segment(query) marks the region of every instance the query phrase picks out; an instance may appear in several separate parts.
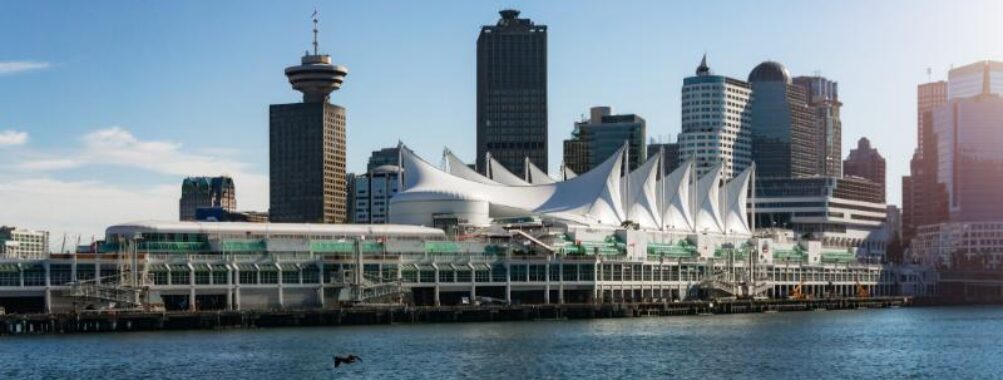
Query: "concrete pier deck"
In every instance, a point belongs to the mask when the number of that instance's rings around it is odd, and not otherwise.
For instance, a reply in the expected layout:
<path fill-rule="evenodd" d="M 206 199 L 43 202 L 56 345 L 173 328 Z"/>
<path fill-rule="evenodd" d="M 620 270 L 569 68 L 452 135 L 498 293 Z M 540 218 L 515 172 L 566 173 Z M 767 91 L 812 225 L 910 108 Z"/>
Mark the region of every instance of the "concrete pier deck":
<path fill-rule="evenodd" d="M 687 315 L 801 311 L 896 307 L 912 305 L 912 299 L 901 297 L 875 297 L 793 300 L 741 300 L 695 301 L 649 303 L 516 305 L 441 306 L 361 305 L 340 308 L 262 311 L 188 311 L 180 312 L 94 311 L 59 314 L 28 314 L 0 316 L 0 335 L 16 335 L 169 330 L 284 327 L 293 326 L 326 326 L 413 323 L 468 322 L 608 318 Z"/>

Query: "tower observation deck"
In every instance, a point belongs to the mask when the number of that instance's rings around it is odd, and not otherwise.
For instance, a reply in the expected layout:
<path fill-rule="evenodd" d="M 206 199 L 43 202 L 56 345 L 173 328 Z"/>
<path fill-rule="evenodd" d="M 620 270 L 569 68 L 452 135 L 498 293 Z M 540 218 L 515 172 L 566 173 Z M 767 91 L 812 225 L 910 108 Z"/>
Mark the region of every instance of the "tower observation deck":
<path fill-rule="evenodd" d="M 301 65 L 292 66 L 285 69 L 285 74 L 294 89 L 303 93 L 303 103 L 317 103 L 327 101 L 331 92 L 340 89 L 348 70 L 345 66 L 332 64 L 330 55 L 318 54 L 317 29 L 318 22 L 315 11 L 313 20 L 314 26 L 313 54 L 307 51 L 301 59 Z"/>

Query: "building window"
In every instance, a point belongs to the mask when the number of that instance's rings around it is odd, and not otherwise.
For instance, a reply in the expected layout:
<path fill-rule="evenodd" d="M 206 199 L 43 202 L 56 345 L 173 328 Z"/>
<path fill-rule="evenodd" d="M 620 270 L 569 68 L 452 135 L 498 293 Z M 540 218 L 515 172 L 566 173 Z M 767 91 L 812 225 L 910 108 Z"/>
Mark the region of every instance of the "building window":
<path fill-rule="evenodd" d="M 282 271 L 282 282 L 285 284 L 299 284 L 300 282 L 299 275 L 299 271 L 287 271 Z"/>
<path fill-rule="evenodd" d="M 239 280 L 240 284 L 257 284 L 257 272 L 253 271 L 239 271 Z"/>
<path fill-rule="evenodd" d="M 210 284 L 211 272 L 207 271 L 196 271 L 195 274 L 195 283 L 201 285 Z"/>
<path fill-rule="evenodd" d="M 278 271 L 260 271 L 260 284 L 278 284 Z"/>
<path fill-rule="evenodd" d="M 188 285 L 190 282 L 190 273 L 186 271 L 170 271 L 171 283 L 174 285 Z"/>

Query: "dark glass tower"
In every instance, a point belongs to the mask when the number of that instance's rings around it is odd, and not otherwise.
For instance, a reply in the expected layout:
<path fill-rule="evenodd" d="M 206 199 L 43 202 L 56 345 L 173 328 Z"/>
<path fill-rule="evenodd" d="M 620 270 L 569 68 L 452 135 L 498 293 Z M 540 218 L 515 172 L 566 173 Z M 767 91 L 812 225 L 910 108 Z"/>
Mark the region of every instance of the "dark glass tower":
<path fill-rule="evenodd" d="M 270 105 L 270 220 L 274 222 L 303 223 L 343 223 L 347 221 L 346 198 L 346 133 L 345 108 L 328 103 L 329 93 L 340 88 L 348 68 L 332 64 L 330 56 L 317 54 L 316 28 L 315 18 L 313 54 L 306 53 L 301 60 L 301 65 L 288 67 L 285 73 L 294 89 L 303 93 L 303 103 Z"/>
<path fill-rule="evenodd" d="M 529 158 L 535 165 L 544 170 L 548 169 L 547 102 L 547 30 L 545 25 L 536 25 L 529 19 L 518 18 L 519 10 L 501 10 L 501 18 L 496 25 L 482 27 L 477 43 L 477 168 L 483 173 L 485 156 L 488 152 L 512 173 L 523 173 L 525 158 Z"/>
<path fill-rule="evenodd" d="M 820 132 L 815 129 L 814 115 L 808 104 L 808 98 L 804 88 L 793 84 L 790 74 L 784 66 L 777 62 L 767 61 L 754 68 L 749 77 L 753 95 L 751 104 L 752 116 L 752 153 L 758 176 L 763 178 L 774 177 L 806 177 L 820 175 L 817 136 Z"/>

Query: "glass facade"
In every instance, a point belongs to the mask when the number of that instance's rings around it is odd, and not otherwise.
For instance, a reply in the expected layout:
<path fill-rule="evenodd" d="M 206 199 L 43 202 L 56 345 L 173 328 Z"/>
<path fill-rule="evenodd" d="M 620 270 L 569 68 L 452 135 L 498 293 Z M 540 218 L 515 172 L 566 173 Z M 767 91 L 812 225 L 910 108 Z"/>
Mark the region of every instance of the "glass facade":
<path fill-rule="evenodd" d="M 765 62 L 755 68 L 748 78 L 753 90 L 752 111 L 752 155 L 757 167 L 757 176 L 761 178 L 776 177 L 806 177 L 819 175 L 817 134 L 812 110 L 808 106 L 808 99 L 804 88 L 792 84 L 789 74 L 783 66 L 774 62 Z"/>

